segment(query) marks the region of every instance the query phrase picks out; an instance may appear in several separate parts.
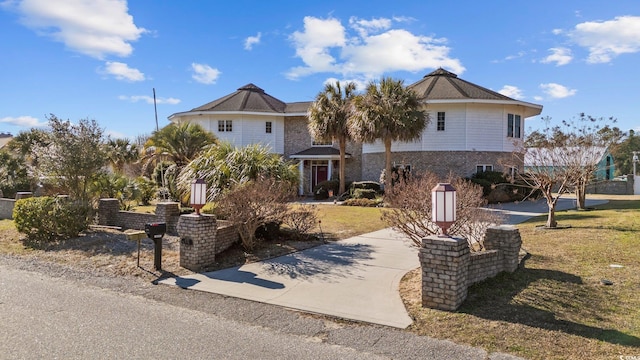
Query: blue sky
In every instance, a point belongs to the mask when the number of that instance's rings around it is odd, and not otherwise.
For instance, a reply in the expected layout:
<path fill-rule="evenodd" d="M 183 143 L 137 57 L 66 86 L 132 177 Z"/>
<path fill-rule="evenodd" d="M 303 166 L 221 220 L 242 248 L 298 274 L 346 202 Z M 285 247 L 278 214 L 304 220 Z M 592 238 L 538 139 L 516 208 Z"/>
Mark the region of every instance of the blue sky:
<path fill-rule="evenodd" d="M 640 129 L 640 3 L 636 0 L 598 1 L 579 0 L 497 1 L 317 1 L 312 3 L 284 0 L 277 1 L 99 0 L 0 0 L 0 132 L 16 133 L 45 123 L 49 113 L 74 121 L 85 118 L 94 119 L 113 137 L 133 137 L 156 130 L 151 89 L 156 88 L 159 126 L 168 124 L 167 117 L 176 112 L 186 111 L 230 93 L 250 82 L 285 102 L 309 101 L 332 79 L 356 81 L 361 87 L 369 81 L 388 75 L 411 84 L 439 66 L 458 74 L 461 78 L 523 101 L 544 105 L 543 114 L 527 122 L 527 128 L 541 126 L 540 116 L 549 116 L 556 121 L 573 118 L 582 112 L 598 117 L 616 117 L 621 130 Z"/>

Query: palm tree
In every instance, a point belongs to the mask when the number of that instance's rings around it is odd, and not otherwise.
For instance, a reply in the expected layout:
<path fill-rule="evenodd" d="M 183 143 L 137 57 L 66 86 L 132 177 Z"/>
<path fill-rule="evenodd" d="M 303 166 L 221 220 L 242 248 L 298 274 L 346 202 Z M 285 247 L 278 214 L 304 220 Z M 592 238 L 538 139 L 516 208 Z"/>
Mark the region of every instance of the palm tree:
<path fill-rule="evenodd" d="M 419 138 L 422 132 L 429 122 L 428 114 L 421 109 L 421 105 L 416 95 L 412 90 L 405 88 L 402 80 L 397 80 L 387 77 L 381 79 L 380 83 L 370 82 L 364 94 L 357 96 L 353 99 L 354 108 L 349 121 L 349 127 L 352 137 L 356 140 L 368 143 L 372 143 L 380 138 L 385 145 L 385 185 L 390 184 L 391 164 L 391 145 L 393 141 L 411 141 Z"/>
<path fill-rule="evenodd" d="M 180 169 L 197 157 L 198 154 L 204 150 L 210 145 L 215 144 L 217 140 L 215 136 L 197 124 L 185 122 L 177 124 L 172 123 L 157 131 L 154 131 L 151 136 L 144 145 L 143 154 L 143 159 L 148 162 L 156 162 L 160 160 L 168 160 L 175 163 Z"/>
<path fill-rule="evenodd" d="M 309 121 L 308 128 L 313 138 L 317 140 L 325 140 L 323 141 L 337 140 L 339 144 L 340 157 L 339 172 L 339 194 L 345 193 L 345 166 L 346 144 L 351 138 L 348 125 L 348 120 L 350 113 L 351 102 L 355 95 L 356 85 L 352 82 L 346 83 L 343 92 L 340 82 L 336 81 L 335 83 L 328 83 L 322 92 L 318 93 L 308 112 Z"/>
<path fill-rule="evenodd" d="M 113 171 L 121 175 L 125 164 L 133 163 L 139 159 L 139 152 L 138 147 L 135 143 L 131 143 L 128 139 L 109 139 L 106 145 L 108 159 Z"/>

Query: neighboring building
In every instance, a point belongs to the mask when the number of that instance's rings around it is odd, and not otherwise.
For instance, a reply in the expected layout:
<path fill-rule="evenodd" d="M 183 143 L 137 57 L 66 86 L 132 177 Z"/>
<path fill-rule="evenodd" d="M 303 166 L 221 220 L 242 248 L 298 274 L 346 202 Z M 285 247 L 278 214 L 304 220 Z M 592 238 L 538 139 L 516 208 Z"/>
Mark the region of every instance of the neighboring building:
<path fill-rule="evenodd" d="M 612 180 L 615 173 L 615 167 L 614 160 L 612 155 L 607 147 L 590 147 L 575 153 L 584 155 L 581 160 L 585 166 L 589 163 L 597 162 L 597 166 L 593 180 L 598 181 Z M 531 170 L 546 171 L 554 169 L 554 165 L 562 162 L 562 155 L 552 155 L 564 150 L 557 148 L 558 152 L 550 151 L 543 148 L 531 148 L 537 150 L 525 153 L 524 160 L 524 172 Z M 574 154 L 573 149 L 583 149 L 581 148 L 571 148 L 570 152 Z M 560 159 L 555 161 L 555 159 Z"/>
<path fill-rule="evenodd" d="M 502 164 L 507 163 L 516 170 L 522 169 L 524 164 L 513 164 L 512 152 L 522 144 L 526 118 L 540 114 L 543 106 L 513 99 L 459 78 L 452 73 L 439 68 L 408 87 L 415 91 L 429 114 L 431 121 L 418 140 L 413 142 L 393 142 L 392 155 L 395 164 L 419 172 L 428 170 L 444 176 L 451 172 L 463 176 L 469 176 L 479 171 L 506 170 Z M 169 115 L 169 120 L 176 123 L 185 121 L 197 123 L 213 133 L 221 139 L 230 141 L 238 146 L 259 143 L 269 146 L 274 153 L 282 154 L 286 158 L 298 160 L 303 179 L 300 193 L 309 193 L 317 183 L 337 176 L 339 153 L 336 144 L 314 142 L 307 128 L 307 111 L 311 102 L 284 103 L 253 84 L 247 84 L 235 92 L 189 111 Z M 347 143 L 346 177 L 347 181 L 360 180 L 378 180 L 384 165 L 384 146 L 380 141 L 372 144 Z"/>

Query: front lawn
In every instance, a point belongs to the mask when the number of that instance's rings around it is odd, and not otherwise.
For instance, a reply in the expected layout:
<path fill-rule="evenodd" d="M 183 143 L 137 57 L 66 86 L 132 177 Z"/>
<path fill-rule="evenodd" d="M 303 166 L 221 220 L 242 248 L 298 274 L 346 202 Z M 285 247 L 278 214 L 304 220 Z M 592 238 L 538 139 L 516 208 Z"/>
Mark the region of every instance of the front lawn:
<path fill-rule="evenodd" d="M 420 302 L 420 275 L 415 270 L 404 277 L 401 287 L 401 292 L 407 308 L 415 321 L 410 330 L 419 334 L 482 347 L 490 351 L 501 351 L 532 359 L 613 359 L 623 355 L 640 355 L 640 201 L 612 201 L 592 211 L 569 211 L 557 213 L 559 224 L 573 226 L 563 230 L 539 230 L 535 226 L 544 224 L 545 217 L 540 217 L 519 226 L 523 241 L 523 246 L 531 255 L 524 268 L 512 274 L 503 274 L 469 288 L 468 298 L 461 308 L 454 313 L 422 308 Z M 603 280 L 613 281 L 613 285 L 604 285 Z"/>

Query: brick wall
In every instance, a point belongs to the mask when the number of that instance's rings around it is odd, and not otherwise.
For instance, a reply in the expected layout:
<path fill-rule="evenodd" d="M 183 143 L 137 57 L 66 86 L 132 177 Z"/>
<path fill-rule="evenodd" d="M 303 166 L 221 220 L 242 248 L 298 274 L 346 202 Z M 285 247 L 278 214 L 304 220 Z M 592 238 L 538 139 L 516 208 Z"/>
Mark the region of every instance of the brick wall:
<path fill-rule="evenodd" d="M 457 175 L 461 177 L 468 177 L 475 173 L 477 165 L 492 165 L 494 170 L 499 171 L 503 171 L 503 163 L 512 165 L 514 160 L 511 153 L 497 152 L 467 151 L 417 151 L 415 152 L 392 152 L 392 162 L 399 164 L 411 164 L 413 174 L 423 173 L 426 171 L 432 172 L 442 177 L 446 176 L 452 171 Z M 362 155 L 362 180 L 368 180 L 379 181 L 381 171 L 385 168 L 385 157 L 384 153 L 370 153 Z M 520 165 L 516 164 L 520 170 L 524 168 Z"/>
<path fill-rule="evenodd" d="M 161 203 L 157 204 L 155 214 L 150 214 L 119 210 L 119 203 L 117 199 L 100 199 L 98 210 L 98 224 L 101 225 L 122 227 L 124 229 L 129 229 L 144 230 L 145 224 L 150 223 L 162 222 L 166 223 L 167 229 L 167 233 L 173 235 L 177 234 L 176 228 L 179 217 L 179 204 L 172 202 Z"/>
<path fill-rule="evenodd" d="M 422 306 L 451 311 L 456 310 L 466 298 L 468 286 L 492 277 L 503 271 L 512 272 L 518 268 L 519 262 L 519 253 L 522 241 L 518 229 L 512 226 L 498 226 L 488 228 L 484 238 L 485 252 L 471 253 L 466 239 L 431 236 L 422 240 L 422 246 L 419 253 L 422 275 Z"/>
<path fill-rule="evenodd" d="M 14 206 L 16 200 L 12 199 L 2 198 L 0 198 L 0 219 L 12 219 L 12 215 Z"/>
<path fill-rule="evenodd" d="M 193 271 L 199 271 L 206 270 L 207 266 L 212 265 L 215 261 L 215 256 L 229 247 L 239 239 L 238 234 L 234 226 L 228 222 L 222 221 L 217 222 L 215 216 L 207 215 L 202 215 L 190 214 L 180 216 L 177 226 L 177 232 L 181 239 L 180 244 L 180 266 Z"/>

